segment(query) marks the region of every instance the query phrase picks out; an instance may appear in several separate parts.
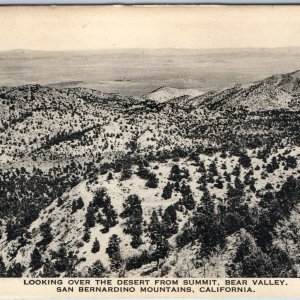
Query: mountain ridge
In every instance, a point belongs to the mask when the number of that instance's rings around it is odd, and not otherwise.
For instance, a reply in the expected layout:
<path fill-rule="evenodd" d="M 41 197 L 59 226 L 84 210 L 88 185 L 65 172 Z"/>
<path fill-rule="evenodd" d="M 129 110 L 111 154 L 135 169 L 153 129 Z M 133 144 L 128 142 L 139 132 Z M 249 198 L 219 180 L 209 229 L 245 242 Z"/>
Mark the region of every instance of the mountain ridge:
<path fill-rule="evenodd" d="M 0 89 L 0 192 L 2 209 L 0 213 L 0 276 L 54 277 L 58 276 L 85 277 L 200 277 L 279 277 L 299 277 L 299 241 L 300 183 L 300 116 L 296 93 L 298 86 L 297 71 L 247 84 L 236 84 L 230 88 L 213 91 L 195 97 L 178 94 L 178 90 L 162 90 L 163 94 L 175 96 L 167 101 L 130 97 L 77 87 L 60 89 L 38 85 L 29 85 Z M 244 248 L 249 250 L 240 261 L 239 255 Z M 112 256 L 112 247 L 118 255 Z"/>
<path fill-rule="evenodd" d="M 149 99 L 154 101 L 158 103 L 163 103 L 179 97 L 186 96 L 189 98 L 193 98 L 200 95 L 204 93 L 204 92 L 197 89 L 193 89 L 175 88 L 163 86 L 158 88 L 151 92 L 143 96 L 143 98 Z"/>

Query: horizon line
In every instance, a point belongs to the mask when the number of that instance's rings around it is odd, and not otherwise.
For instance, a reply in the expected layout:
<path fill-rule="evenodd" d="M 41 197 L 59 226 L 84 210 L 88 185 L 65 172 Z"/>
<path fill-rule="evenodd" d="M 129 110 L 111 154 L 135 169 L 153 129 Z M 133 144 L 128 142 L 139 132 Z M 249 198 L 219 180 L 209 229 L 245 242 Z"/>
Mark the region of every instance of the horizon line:
<path fill-rule="evenodd" d="M 145 50 L 149 51 L 154 50 L 182 50 L 186 51 L 213 50 L 245 50 L 249 49 L 251 50 L 274 49 L 291 49 L 300 48 L 300 44 L 299 46 L 279 46 L 269 47 L 265 46 L 251 47 L 231 47 L 209 48 L 177 48 L 173 47 L 151 48 L 136 47 L 128 48 L 110 48 L 88 49 L 74 49 L 54 50 L 56 49 L 49 50 L 22 48 L 18 48 L 6 49 L 0 50 L 0 52 L 15 52 L 19 51 L 19 52 L 23 51 L 38 52 L 84 52 L 105 51 L 128 50 L 140 50 L 144 51 Z"/>

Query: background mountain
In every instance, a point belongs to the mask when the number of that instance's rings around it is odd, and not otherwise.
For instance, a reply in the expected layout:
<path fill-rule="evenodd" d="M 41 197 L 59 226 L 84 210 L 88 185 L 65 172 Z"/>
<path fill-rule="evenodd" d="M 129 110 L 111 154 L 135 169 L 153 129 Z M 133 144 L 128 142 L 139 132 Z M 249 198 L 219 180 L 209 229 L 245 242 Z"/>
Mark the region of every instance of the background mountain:
<path fill-rule="evenodd" d="M 275 75 L 265 79 L 265 83 L 266 82 L 279 87 L 284 90 L 290 93 L 295 95 L 299 95 L 300 72 L 299 70 L 298 70 L 291 73 Z"/>
<path fill-rule="evenodd" d="M 189 99 L 196 97 L 205 93 L 201 91 L 196 89 L 179 89 L 168 87 L 161 87 L 144 96 L 144 98 L 152 100 L 158 103 L 160 103 L 168 101 L 172 99 L 180 97 L 185 96 Z"/>

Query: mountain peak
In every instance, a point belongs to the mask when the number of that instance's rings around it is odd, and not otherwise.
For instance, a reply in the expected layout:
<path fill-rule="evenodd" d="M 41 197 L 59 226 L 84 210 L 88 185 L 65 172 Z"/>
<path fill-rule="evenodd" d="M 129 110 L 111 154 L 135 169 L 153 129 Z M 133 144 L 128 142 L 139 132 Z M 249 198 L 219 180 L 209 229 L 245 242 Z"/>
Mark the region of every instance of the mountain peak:
<path fill-rule="evenodd" d="M 274 75 L 263 80 L 263 82 L 276 86 L 285 91 L 291 94 L 296 94 L 300 93 L 300 69 L 289 73 L 281 74 Z"/>
<path fill-rule="evenodd" d="M 300 79 L 300 70 L 297 70 L 289 74 L 294 75 L 292 76 Z"/>
<path fill-rule="evenodd" d="M 163 86 L 158 88 L 143 97 L 160 103 L 169 101 L 170 100 L 178 97 L 187 96 L 190 98 L 193 98 L 203 94 L 204 92 L 200 90 L 196 89 L 172 88 L 174 87 L 171 87 Z"/>

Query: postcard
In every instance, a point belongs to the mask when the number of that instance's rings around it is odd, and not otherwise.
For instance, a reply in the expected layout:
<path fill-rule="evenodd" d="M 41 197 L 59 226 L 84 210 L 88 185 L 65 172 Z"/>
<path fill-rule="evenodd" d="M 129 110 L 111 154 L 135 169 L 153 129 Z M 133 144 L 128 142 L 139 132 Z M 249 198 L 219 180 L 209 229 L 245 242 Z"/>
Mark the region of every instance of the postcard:
<path fill-rule="evenodd" d="M 0 6 L 0 299 L 84 297 L 300 297 L 300 6 L 192 5 L 90 6 Z"/>

